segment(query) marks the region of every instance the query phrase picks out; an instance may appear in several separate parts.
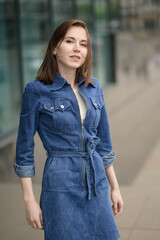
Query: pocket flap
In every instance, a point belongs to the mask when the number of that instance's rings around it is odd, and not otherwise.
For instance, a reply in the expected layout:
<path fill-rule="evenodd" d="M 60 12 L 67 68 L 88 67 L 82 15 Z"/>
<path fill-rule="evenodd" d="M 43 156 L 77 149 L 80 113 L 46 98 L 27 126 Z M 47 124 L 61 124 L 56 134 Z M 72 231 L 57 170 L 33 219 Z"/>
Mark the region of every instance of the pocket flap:
<path fill-rule="evenodd" d="M 95 97 L 90 97 L 92 103 L 95 108 L 102 108 L 103 104 L 103 101 L 101 96 L 93 96 Z"/>
<path fill-rule="evenodd" d="M 49 111 L 52 112 L 57 111 L 55 110 L 59 110 L 63 111 L 71 105 L 70 100 L 57 99 L 53 101 L 44 101 L 43 104 L 44 108 Z"/>

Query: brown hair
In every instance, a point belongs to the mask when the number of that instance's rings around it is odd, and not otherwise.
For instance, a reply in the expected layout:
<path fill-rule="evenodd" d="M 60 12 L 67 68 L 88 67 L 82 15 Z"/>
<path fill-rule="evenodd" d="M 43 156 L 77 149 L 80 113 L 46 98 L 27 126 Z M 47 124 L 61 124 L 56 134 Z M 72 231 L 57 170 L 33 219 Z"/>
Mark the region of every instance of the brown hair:
<path fill-rule="evenodd" d="M 87 36 L 87 46 L 88 50 L 87 54 L 86 59 L 83 65 L 78 68 L 76 72 L 76 81 L 78 81 L 78 77 L 82 77 L 85 78 L 85 82 L 84 86 L 88 86 L 89 81 L 90 82 L 94 82 L 95 81 L 91 80 L 92 58 L 92 52 L 90 39 L 86 24 L 86 23 L 80 20 L 76 19 L 72 19 L 64 22 L 59 25 L 55 30 L 51 36 L 48 45 L 45 55 L 44 59 L 37 73 L 36 79 L 44 82 L 47 84 L 52 84 L 54 81 L 54 79 L 56 72 L 60 72 L 58 70 L 58 66 L 57 61 L 54 55 L 53 54 L 53 50 L 58 44 L 62 42 L 68 30 L 73 26 L 79 26 L 84 28 L 86 32 Z"/>

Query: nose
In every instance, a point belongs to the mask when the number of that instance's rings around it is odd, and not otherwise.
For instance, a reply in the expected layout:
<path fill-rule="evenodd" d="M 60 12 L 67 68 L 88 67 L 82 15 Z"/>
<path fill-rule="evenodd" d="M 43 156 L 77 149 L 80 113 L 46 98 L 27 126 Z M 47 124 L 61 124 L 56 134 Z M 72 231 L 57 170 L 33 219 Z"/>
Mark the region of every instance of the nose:
<path fill-rule="evenodd" d="M 74 50 L 76 52 L 80 52 L 80 47 L 79 43 L 75 43 Z"/>

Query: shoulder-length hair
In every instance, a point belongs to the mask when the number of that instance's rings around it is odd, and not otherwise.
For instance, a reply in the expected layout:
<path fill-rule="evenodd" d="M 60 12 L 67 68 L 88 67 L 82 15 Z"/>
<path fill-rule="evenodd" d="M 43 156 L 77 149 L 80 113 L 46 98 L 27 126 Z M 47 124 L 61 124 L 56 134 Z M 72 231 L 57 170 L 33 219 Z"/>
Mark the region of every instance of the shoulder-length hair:
<path fill-rule="evenodd" d="M 47 49 L 45 53 L 44 59 L 37 73 L 36 79 L 44 82 L 47 84 L 52 84 L 54 81 L 55 75 L 57 71 L 59 74 L 58 66 L 56 58 L 53 54 L 53 49 L 57 47 L 58 43 L 60 45 L 64 39 L 67 32 L 72 26 L 79 26 L 84 28 L 86 32 L 87 36 L 87 54 L 86 59 L 83 65 L 80 66 L 76 71 L 76 81 L 77 83 L 79 77 L 83 77 L 85 79 L 85 83 L 84 86 L 88 86 L 89 81 L 90 82 L 95 82 L 91 79 L 92 61 L 92 54 L 91 43 L 89 35 L 87 28 L 86 23 L 80 20 L 76 19 L 72 19 L 64 22 L 59 25 L 55 30 L 51 36 L 48 45 Z"/>

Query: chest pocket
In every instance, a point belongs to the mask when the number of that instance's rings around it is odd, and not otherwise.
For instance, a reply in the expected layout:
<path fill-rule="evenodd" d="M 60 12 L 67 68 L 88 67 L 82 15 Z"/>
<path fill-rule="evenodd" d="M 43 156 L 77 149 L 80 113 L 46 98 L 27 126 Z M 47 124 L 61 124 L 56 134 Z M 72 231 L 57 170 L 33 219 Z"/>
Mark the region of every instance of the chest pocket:
<path fill-rule="evenodd" d="M 101 110 L 104 103 L 102 97 L 103 96 L 93 96 L 95 97 L 90 97 L 91 101 L 92 118 L 93 119 L 92 126 L 95 128 L 97 128 L 98 124 L 100 120 L 101 114 Z"/>
<path fill-rule="evenodd" d="M 54 99 L 53 101 L 47 100 L 43 102 L 44 110 L 45 113 L 47 117 L 47 119 L 51 121 L 49 124 L 49 128 L 51 127 L 52 130 L 55 131 L 65 132 L 73 130 L 73 125 L 71 119 L 70 120 L 71 114 L 71 104 L 70 100 L 64 99 Z"/>

